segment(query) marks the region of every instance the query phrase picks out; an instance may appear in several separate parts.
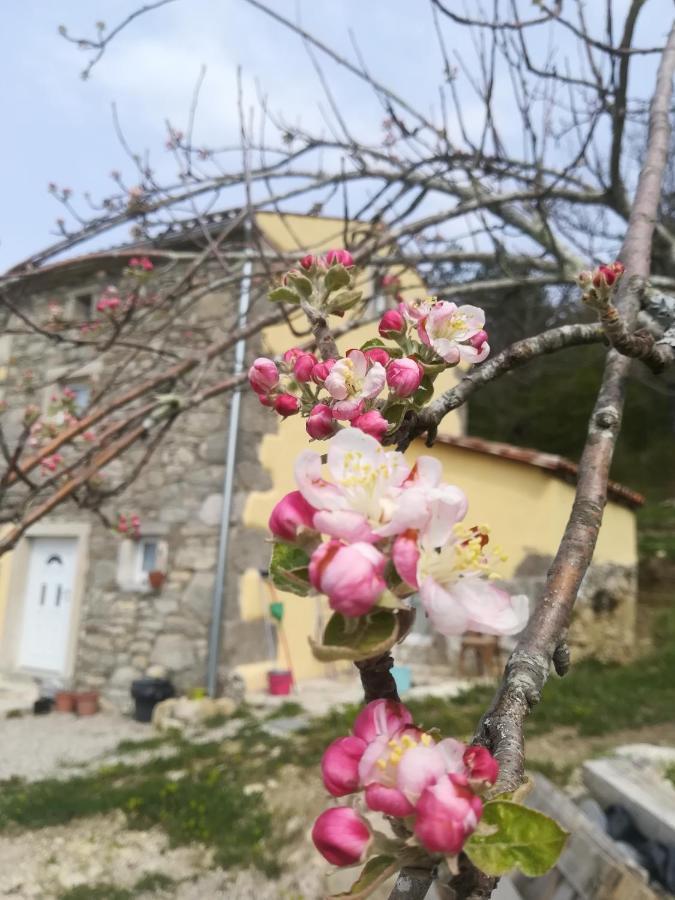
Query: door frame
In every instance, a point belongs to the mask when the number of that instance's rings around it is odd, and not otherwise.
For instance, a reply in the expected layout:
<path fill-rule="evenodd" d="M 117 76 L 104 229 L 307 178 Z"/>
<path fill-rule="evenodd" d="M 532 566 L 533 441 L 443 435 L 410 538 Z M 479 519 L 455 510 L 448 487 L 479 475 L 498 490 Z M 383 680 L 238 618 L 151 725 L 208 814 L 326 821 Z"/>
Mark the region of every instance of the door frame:
<path fill-rule="evenodd" d="M 63 521 L 37 523 L 28 530 L 8 556 L 10 568 L 8 573 L 4 626 L 0 638 L 0 669 L 38 675 L 48 675 L 47 671 L 18 666 L 18 656 L 23 624 L 23 608 L 27 584 L 32 538 L 76 538 L 75 565 L 65 669 L 63 676 L 66 680 L 72 678 L 74 672 L 82 605 L 88 565 L 91 524 L 84 522 Z"/>

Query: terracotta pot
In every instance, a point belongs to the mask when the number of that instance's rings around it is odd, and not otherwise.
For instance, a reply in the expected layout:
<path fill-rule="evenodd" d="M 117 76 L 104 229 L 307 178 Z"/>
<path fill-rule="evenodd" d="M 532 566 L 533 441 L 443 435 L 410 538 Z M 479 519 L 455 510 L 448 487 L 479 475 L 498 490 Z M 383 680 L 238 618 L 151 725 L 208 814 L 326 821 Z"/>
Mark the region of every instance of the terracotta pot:
<path fill-rule="evenodd" d="M 153 590 L 159 590 L 162 586 L 165 580 L 166 576 L 164 572 L 157 570 L 152 571 L 148 572 L 148 579 L 149 583 Z"/>
<path fill-rule="evenodd" d="M 87 716 L 96 714 L 99 710 L 99 693 L 96 691 L 80 692 L 76 695 L 76 711 L 78 716 Z"/>
<path fill-rule="evenodd" d="M 66 712 L 71 713 L 75 712 L 76 704 L 76 693 L 72 691 L 58 691 L 55 696 L 55 703 L 54 707 L 57 712 Z"/>

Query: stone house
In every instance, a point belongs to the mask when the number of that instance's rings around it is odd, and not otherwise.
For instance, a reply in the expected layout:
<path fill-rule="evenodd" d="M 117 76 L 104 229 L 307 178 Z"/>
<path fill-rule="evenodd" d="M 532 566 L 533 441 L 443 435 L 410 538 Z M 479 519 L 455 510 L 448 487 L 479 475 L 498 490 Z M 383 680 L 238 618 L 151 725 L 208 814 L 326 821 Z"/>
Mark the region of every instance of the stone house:
<path fill-rule="evenodd" d="M 180 690 L 206 686 L 210 647 L 221 686 L 231 673 L 239 674 L 251 689 L 263 688 L 268 669 L 288 664 L 269 614 L 270 587 L 261 574 L 269 555 L 265 525 L 275 498 L 292 487 L 292 461 L 307 440 L 301 420 L 281 422 L 244 389 L 238 421 L 235 464 L 231 471 L 232 506 L 223 522 L 223 499 L 229 475 L 226 465 L 232 394 L 217 397 L 180 417 L 140 477 L 114 501 L 117 508 L 140 515 L 140 539 L 117 537 L 94 513 L 65 503 L 31 527 L 13 551 L 0 559 L 0 671 L 22 671 L 63 684 L 95 689 L 120 706 L 128 704 L 130 683 L 154 664 L 166 667 Z M 436 449 L 448 478 L 466 489 L 477 521 L 488 521 L 510 557 L 504 577 L 522 588 L 535 600 L 572 503 L 574 467 L 560 458 L 466 438 L 462 414 L 450 415 Z M 575 634 L 577 645 L 610 658 L 624 658 L 632 646 L 635 614 L 635 509 L 641 498 L 616 484 L 611 492 L 593 569 L 588 577 Z M 7 406 L 8 430 L 17 423 L 27 403 L 47 402 L 36 397 L 35 381 L 56 382 L 73 390 L 84 409 L 109 375 L 114 362 L 83 361 L 80 350 L 25 333 L 0 337 L 0 388 Z M 136 246 L 46 265 L 23 276 L 27 311 L 39 310 L 49 299 L 86 316 L 99 292 L 118 276 L 130 256 L 149 250 Z M 271 250 L 289 253 L 325 249 L 342 243 L 342 221 L 324 219 L 262 215 L 255 221 L 259 240 Z M 320 628 L 327 610 L 315 599 L 279 595 L 285 606 L 284 631 L 297 681 L 327 672 L 310 654 L 306 636 Z M 214 334 L 228 332 L 241 283 L 203 297 L 193 309 L 194 325 Z M 290 342 L 287 325 L 278 325 L 248 343 L 247 359 L 284 350 Z M 187 223 L 154 245 L 151 255 L 161 262 L 162 250 L 194 251 L 201 231 Z M 421 620 L 409 647 L 429 646 L 424 657 L 447 664 L 448 646 L 432 642 Z M 240 254 L 246 249 L 247 235 L 234 227 L 225 252 Z M 340 341 L 343 351 L 373 334 L 372 324 Z M 221 583 L 217 576 L 224 533 L 228 543 L 227 566 Z M 160 591 L 150 589 L 148 571 L 167 573 Z M 407 273 L 404 288 L 423 290 L 416 273 Z M 116 478 L 123 477 L 134 461 L 114 462 Z M 219 361 L 225 375 L 232 370 L 232 354 Z M 214 620 L 214 602 L 221 594 L 224 612 Z M 39 376 L 30 385 L 25 379 L 27 369 Z M 413 445 L 410 456 L 428 451 Z M 176 279 L 180 265 L 166 277 Z M 456 377 L 450 372 L 441 389 Z"/>

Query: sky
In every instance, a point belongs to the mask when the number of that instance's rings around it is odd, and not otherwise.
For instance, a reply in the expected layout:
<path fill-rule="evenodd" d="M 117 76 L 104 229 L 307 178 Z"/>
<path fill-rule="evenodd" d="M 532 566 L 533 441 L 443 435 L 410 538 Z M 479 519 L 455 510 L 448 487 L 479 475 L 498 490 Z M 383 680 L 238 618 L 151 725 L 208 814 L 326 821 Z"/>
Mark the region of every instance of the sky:
<path fill-rule="evenodd" d="M 184 129 L 192 96 L 202 66 L 207 67 L 195 127 L 196 143 L 222 145 L 236 140 L 238 134 L 237 69 L 242 67 L 245 105 L 254 105 L 258 89 L 268 97 L 269 106 L 291 121 L 320 127 L 326 99 L 301 40 L 241 0 L 180 0 L 134 21 L 113 43 L 86 82 L 79 77 L 88 57 L 57 34 L 62 23 L 72 35 L 92 35 L 96 19 L 112 27 L 140 4 L 139 0 L 25 0 L 6 4 L 0 36 L 0 62 L 3 84 L 0 113 L 6 131 L 0 169 L 0 271 L 50 243 L 61 208 L 46 189 L 49 182 L 98 197 L 112 189 L 111 170 L 130 173 L 132 168 L 113 128 L 112 103 L 116 106 L 125 137 L 135 151 L 150 151 L 155 169 L 168 172 L 171 158 L 165 148 L 167 120 Z M 426 112 L 434 109 L 442 64 L 427 0 L 343 0 L 339 3 L 313 0 L 269 0 L 269 5 L 300 21 L 308 30 L 354 59 L 348 30 L 353 28 L 360 48 L 374 74 Z M 357 134 L 377 140 L 381 132 L 382 112 L 365 86 L 327 61 L 325 69 L 344 115 Z M 649 12 L 640 27 L 638 41 L 659 42 L 672 14 L 672 0 L 649 0 Z M 446 36 L 450 46 L 464 52 L 465 34 L 446 25 Z M 479 120 L 480 106 L 466 93 L 466 113 L 470 122 Z M 629 0 L 615 0 L 617 18 Z M 465 3 L 449 0 L 459 12 Z"/>

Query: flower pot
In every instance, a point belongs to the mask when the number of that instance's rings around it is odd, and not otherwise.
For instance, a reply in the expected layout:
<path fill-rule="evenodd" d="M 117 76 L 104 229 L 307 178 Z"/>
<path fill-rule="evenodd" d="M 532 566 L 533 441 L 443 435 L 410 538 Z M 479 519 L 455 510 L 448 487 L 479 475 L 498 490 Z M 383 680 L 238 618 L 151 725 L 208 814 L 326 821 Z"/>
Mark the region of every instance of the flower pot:
<path fill-rule="evenodd" d="M 149 572 L 148 573 L 148 581 L 150 585 L 153 590 L 157 590 L 161 589 L 167 575 L 163 572 L 158 570 L 154 570 Z"/>
<path fill-rule="evenodd" d="M 55 703 L 54 707 L 56 711 L 61 712 L 74 713 L 76 706 L 76 693 L 72 691 L 58 691 L 55 696 Z"/>
<path fill-rule="evenodd" d="M 292 673 L 288 670 L 273 670 L 268 672 L 267 676 L 268 680 L 268 691 L 270 695 L 286 695 L 290 694 L 293 682 L 293 678 Z"/>
<path fill-rule="evenodd" d="M 99 693 L 96 691 L 82 692 L 77 693 L 75 702 L 76 712 L 78 716 L 88 716 L 96 714 L 99 710 Z"/>

